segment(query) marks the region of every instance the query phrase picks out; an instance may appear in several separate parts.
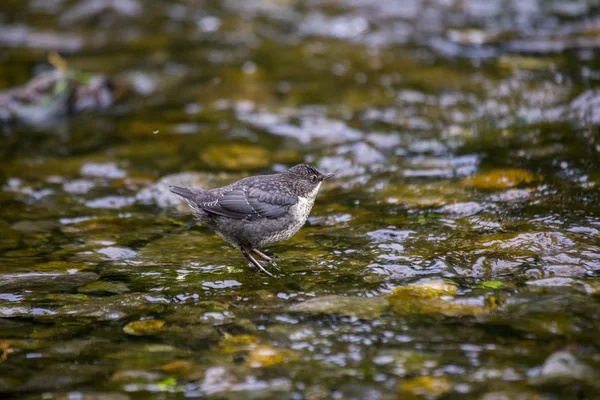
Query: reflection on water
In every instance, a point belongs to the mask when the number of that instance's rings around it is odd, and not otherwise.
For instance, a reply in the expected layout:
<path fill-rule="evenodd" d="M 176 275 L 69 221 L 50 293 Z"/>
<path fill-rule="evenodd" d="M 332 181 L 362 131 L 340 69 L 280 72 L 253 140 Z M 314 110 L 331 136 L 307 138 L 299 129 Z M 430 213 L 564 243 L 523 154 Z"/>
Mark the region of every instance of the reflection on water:
<path fill-rule="evenodd" d="M 1 89 L 19 86 L 52 68 L 45 62 L 50 51 L 60 51 L 71 70 L 106 76 L 127 88 L 110 108 L 86 107 L 62 114 L 68 81 L 61 78 L 33 96 L 35 110 L 20 97 L 0 97 L 0 112 L 19 110 L 19 119 L 0 126 L 0 393 L 25 398 L 279 398 L 283 399 L 508 398 L 598 398 L 600 229 L 599 38 L 597 1 L 368 1 L 364 0 L 142 1 L 27 1 L 0 4 Z M 279 280 L 254 273 L 236 251 L 201 225 L 188 228 L 190 213 L 168 191 L 168 185 L 222 186 L 247 175 L 281 170 L 302 161 L 337 174 L 322 189 L 309 222 L 293 239 L 271 247 L 283 271 Z"/>

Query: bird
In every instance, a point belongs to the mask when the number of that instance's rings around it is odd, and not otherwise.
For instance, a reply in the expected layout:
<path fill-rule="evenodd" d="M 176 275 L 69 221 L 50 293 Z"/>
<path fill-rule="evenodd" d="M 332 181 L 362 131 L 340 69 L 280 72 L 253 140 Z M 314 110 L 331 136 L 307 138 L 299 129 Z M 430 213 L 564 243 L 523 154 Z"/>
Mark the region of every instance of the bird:
<path fill-rule="evenodd" d="M 321 172 L 309 164 L 299 164 L 280 173 L 247 177 L 224 187 L 211 189 L 169 186 L 170 191 L 186 200 L 195 218 L 222 238 L 241 251 L 251 264 L 269 276 L 273 276 L 253 255 L 277 268 L 272 258 L 263 253 L 260 249 L 270 244 L 289 239 L 300 230 L 307 220 L 323 181 L 330 179 L 334 174 Z"/>

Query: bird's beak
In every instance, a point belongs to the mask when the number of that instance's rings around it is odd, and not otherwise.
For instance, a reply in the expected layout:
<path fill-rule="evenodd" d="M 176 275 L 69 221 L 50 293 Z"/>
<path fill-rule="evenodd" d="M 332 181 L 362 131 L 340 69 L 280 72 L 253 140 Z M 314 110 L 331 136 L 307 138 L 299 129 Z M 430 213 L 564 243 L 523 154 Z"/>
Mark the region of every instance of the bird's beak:
<path fill-rule="evenodd" d="M 323 180 L 327 180 L 335 176 L 335 174 L 331 173 L 327 174 L 325 174 L 322 179 Z"/>

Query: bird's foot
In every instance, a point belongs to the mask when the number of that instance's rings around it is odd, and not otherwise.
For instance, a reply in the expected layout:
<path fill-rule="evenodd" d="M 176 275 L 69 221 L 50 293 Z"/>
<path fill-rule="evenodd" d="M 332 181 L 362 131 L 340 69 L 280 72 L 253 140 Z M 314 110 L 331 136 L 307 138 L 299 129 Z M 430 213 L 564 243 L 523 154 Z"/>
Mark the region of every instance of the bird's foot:
<path fill-rule="evenodd" d="M 276 268 L 280 268 L 278 266 L 273 259 L 262 252 L 256 249 L 251 250 L 264 260 L 266 261 Z"/>
<path fill-rule="evenodd" d="M 261 271 L 271 277 L 274 277 L 274 275 L 265 269 L 262 265 L 262 264 L 257 261 L 252 255 L 247 252 L 243 252 L 244 255 L 251 263 L 252 264 Z"/>

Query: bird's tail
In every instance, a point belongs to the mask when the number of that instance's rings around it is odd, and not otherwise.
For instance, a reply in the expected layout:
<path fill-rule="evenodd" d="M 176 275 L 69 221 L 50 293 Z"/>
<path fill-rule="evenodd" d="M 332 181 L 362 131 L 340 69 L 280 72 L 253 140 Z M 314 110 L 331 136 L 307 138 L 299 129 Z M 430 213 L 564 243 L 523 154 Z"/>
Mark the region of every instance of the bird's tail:
<path fill-rule="evenodd" d="M 169 188 L 171 192 L 180 196 L 186 199 L 192 200 L 195 194 L 189 189 L 184 187 L 174 186 L 169 186 Z"/>

